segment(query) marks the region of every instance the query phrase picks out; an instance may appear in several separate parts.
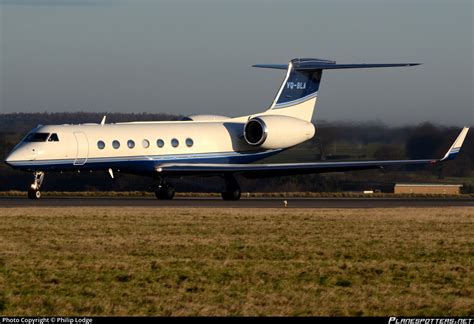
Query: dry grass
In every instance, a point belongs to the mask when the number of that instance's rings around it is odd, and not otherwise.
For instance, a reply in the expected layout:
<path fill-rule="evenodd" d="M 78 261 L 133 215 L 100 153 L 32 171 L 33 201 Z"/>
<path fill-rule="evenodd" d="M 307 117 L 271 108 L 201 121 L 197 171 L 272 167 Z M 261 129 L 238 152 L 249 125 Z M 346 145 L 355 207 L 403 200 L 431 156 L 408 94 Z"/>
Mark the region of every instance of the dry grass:
<path fill-rule="evenodd" d="M 0 208 L 0 314 L 11 315 L 252 315 L 424 315 L 465 316 L 474 314 L 474 239 L 474 208 L 402 209 L 303 209 L 249 209 L 73 208 Z"/>

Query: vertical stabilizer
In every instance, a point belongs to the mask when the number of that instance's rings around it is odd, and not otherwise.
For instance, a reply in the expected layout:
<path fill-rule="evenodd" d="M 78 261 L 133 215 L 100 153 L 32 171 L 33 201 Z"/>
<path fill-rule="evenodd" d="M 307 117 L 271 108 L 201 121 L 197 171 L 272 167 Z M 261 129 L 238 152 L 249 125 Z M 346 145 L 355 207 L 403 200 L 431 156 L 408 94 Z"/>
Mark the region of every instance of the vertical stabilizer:
<path fill-rule="evenodd" d="M 254 65 L 254 67 L 287 70 L 286 76 L 270 108 L 262 114 L 267 115 L 281 115 L 293 117 L 307 121 L 311 121 L 316 104 L 320 84 L 323 70 L 330 69 L 348 69 L 371 68 L 394 67 L 420 65 L 416 63 L 352 64 L 338 64 L 334 61 L 310 58 L 303 58 L 301 59 L 292 59 L 288 65 L 270 64 L 266 64 Z"/>
<path fill-rule="evenodd" d="M 290 116 L 307 121 L 311 121 L 316 103 L 320 83 L 322 74 L 322 69 L 308 70 L 297 70 L 296 67 L 298 67 L 303 59 L 294 59 L 288 64 L 286 76 L 270 108 L 264 113 L 266 114 Z"/>

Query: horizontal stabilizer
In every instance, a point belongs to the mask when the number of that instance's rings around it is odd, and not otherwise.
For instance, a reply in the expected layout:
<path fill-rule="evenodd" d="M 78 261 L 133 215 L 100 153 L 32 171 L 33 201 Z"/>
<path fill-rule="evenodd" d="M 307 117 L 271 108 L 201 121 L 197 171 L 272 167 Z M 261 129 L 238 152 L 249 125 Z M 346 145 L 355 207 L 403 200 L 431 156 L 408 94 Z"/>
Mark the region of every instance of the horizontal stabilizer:
<path fill-rule="evenodd" d="M 275 69 L 287 70 L 288 68 L 288 64 L 254 64 L 256 65 L 252 65 L 252 67 L 262 68 Z"/>
<path fill-rule="evenodd" d="M 366 64 L 368 63 L 360 64 L 338 64 L 334 61 L 317 59 L 293 59 L 291 62 L 294 70 L 299 71 L 325 70 L 330 69 L 347 69 L 370 68 L 396 67 L 411 66 L 419 65 L 422 63 L 384 63 Z M 288 70 L 288 64 L 257 64 L 252 67 L 275 69 Z"/>

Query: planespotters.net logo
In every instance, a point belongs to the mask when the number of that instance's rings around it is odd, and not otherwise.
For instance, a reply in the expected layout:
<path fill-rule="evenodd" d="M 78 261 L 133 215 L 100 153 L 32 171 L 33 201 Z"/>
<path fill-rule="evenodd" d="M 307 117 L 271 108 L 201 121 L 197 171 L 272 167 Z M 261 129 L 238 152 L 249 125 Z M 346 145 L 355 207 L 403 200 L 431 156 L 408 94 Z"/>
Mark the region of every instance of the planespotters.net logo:
<path fill-rule="evenodd" d="M 390 317 L 387 324 L 474 324 L 474 318 L 408 318 Z"/>

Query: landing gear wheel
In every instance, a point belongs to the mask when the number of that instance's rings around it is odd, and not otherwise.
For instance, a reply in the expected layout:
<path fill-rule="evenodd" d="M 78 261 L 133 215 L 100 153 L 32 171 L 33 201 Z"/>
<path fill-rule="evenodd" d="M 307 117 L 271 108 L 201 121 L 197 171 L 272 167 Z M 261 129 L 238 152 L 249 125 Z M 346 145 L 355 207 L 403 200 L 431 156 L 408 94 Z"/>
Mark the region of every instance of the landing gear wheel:
<path fill-rule="evenodd" d="M 238 188 L 237 190 L 229 191 L 222 192 L 221 195 L 223 200 L 239 200 L 241 196 L 241 192 Z"/>
<path fill-rule="evenodd" d="M 40 199 L 41 197 L 41 192 L 39 190 L 35 189 L 29 189 L 28 192 L 28 198 L 31 199 Z"/>
<path fill-rule="evenodd" d="M 226 174 L 225 176 L 224 174 L 225 188 L 224 190 L 221 194 L 223 200 L 227 200 L 227 201 L 231 200 L 234 201 L 239 200 L 241 196 L 241 192 L 240 187 L 234 176 L 231 174 Z"/>
<path fill-rule="evenodd" d="M 45 172 L 37 171 L 33 173 L 34 178 L 33 182 L 28 190 L 28 198 L 31 199 L 39 199 L 41 198 L 41 194 L 40 190 L 42 183 L 44 179 L 44 173 Z"/>
<path fill-rule="evenodd" d="M 171 186 L 167 185 L 165 186 L 161 186 L 161 188 L 159 190 L 155 191 L 155 195 L 157 199 L 164 200 L 172 200 L 175 194 L 175 189 Z"/>

